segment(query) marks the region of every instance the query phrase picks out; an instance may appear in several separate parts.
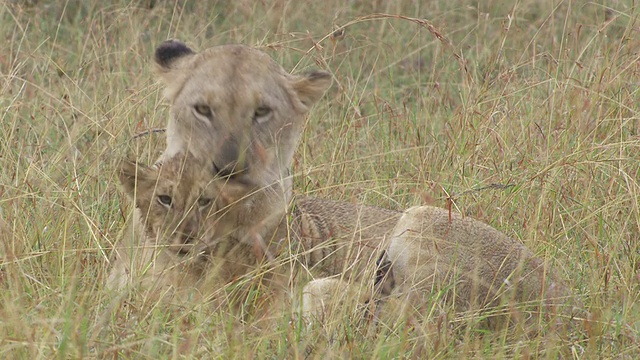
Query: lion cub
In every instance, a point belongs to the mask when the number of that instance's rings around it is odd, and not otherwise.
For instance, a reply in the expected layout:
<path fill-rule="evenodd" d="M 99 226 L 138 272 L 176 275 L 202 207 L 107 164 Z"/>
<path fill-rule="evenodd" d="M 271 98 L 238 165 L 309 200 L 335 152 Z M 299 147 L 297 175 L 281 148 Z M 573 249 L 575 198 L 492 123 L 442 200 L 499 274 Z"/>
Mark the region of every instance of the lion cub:
<path fill-rule="evenodd" d="M 255 263 L 241 244 L 225 242 L 226 237 L 216 233 L 218 221 L 224 221 L 228 206 L 243 190 L 220 179 L 214 179 L 210 167 L 204 165 L 188 154 L 179 153 L 151 167 L 129 161 L 123 161 L 118 174 L 122 187 L 135 206 L 131 224 L 127 227 L 124 237 L 115 249 L 114 263 L 107 281 L 108 288 L 116 290 L 139 285 L 146 289 L 160 289 L 168 287 L 179 289 L 197 288 L 205 282 L 205 278 L 214 274 L 223 283 L 247 272 Z M 216 243 L 205 240 L 210 238 L 220 239 Z"/>

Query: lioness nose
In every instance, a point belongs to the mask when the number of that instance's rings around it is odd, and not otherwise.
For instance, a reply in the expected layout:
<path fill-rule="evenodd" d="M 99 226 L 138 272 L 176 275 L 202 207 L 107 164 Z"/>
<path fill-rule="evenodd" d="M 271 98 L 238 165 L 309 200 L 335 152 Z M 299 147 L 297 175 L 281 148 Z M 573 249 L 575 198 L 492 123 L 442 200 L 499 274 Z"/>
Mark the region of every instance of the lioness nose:
<path fill-rule="evenodd" d="M 214 170 L 217 175 L 224 177 L 230 177 L 232 178 L 248 171 L 248 164 L 246 151 L 246 147 L 239 144 L 237 140 L 232 137 L 228 137 L 221 146 L 219 154 L 219 158 L 214 161 Z"/>
<path fill-rule="evenodd" d="M 216 164 L 214 164 L 216 174 L 222 177 L 228 177 L 232 178 L 238 176 L 242 173 L 248 171 L 248 167 L 245 162 L 241 163 L 236 161 L 228 163 L 223 167 L 221 168 Z"/>

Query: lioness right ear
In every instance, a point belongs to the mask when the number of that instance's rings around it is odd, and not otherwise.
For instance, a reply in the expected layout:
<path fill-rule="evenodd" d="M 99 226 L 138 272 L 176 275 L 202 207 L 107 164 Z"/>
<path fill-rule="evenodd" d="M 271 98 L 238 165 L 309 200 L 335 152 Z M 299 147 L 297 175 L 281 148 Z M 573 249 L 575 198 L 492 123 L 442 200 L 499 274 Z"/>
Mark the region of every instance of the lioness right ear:
<path fill-rule="evenodd" d="M 313 71 L 302 76 L 295 78 L 292 83 L 292 87 L 296 94 L 298 99 L 303 105 L 303 111 L 308 111 L 311 107 L 314 104 L 321 98 L 332 83 L 332 78 L 330 73 L 322 71 Z"/>
<path fill-rule="evenodd" d="M 178 40 L 167 40 L 160 44 L 155 51 L 154 59 L 160 72 L 167 72 L 178 67 L 180 60 L 183 60 L 195 54 L 193 51 L 182 42 Z"/>
<path fill-rule="evenodd" d="M 133 198 L 136 191 L 136 187 L 145 188 L 148 186 L 153 186 L 156 180 L 157 169 L 153 167 L 149 167 L 130 160 L 124 160 L 120 166 L 118 174 L 119 180 L 128 196 Z"/>

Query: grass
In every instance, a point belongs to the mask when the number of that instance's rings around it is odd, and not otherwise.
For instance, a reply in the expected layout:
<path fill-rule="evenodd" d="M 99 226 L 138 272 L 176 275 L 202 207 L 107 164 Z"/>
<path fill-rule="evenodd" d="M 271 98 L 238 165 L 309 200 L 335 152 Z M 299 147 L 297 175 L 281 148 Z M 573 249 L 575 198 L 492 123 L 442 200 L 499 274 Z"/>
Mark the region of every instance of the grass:
<path fill-rule="evenodd" d="M 16 0 L 0 4 L 0 36 L 5 44 L 0 57 L 0 330 L 0 358 L 303 358 L 366 358 L 527 357 L 636 358 L 640 355 L 640 184 L 640 118 L 639 114 L 640 44 L 638 9 L 635 1 L 447 1 L 413 2 L 320 1 L 230 2 L 115 1 L 108 3 Z M 180 38 L 196 49 L 236 42 L 259 46 L 294 73 L 318 67 L 335 74 L 334 86 L 312 112 L 294 162 L 295 192 L 401 209 L 422 203 L 450 207 L 486 222 L 517 239 L 556 266 L 591 313 L 578 327 L 558 337 L 482 332 L 463 316 L 432 309 L 419 324 L 400 323 L 368 333 L 347 315 L 335 331 L 302 324 L 283 309 L 267 330 L 252 322 L 240 323 L 230 311 L 186 305 L 168 309 L 137 301 L 115 306 L 103 287 L 111 247 L 120 235 L 128 209 L 113 172 L 116 162 L 128 153 L 150 162 L 164 146 L 161 134 L 132 139 L 137 132 L 164 127 L 169 112 L 149 68 L 154 46 L 168 38 Z"/>

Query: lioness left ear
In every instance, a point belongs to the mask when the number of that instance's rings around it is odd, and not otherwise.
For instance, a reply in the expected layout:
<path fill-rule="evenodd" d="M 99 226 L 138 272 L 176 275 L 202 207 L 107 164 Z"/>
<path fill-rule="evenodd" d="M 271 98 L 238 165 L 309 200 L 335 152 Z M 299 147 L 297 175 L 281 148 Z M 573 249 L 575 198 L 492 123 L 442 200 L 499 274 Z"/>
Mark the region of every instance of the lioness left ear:
<path fill-rule="evenodd" d="M 308 111 L 311 107 L 314 104 L 321 98 L 330 86 L 332 82 L 331 74 L 323 71 L 314 71 L 296 78 L 292 81 L 292 87 L 301 103 L 304 107 L 303 111 Z"/>
<path fill-rule="evenodd" d="M 160 44 L 155 51 L 154 59 L 161 71 L 168 71 L 174 68 L 178 64 L 178 60 L 183 59 L 187 56 L 190 56 L 196 54 L 182 42 L 178 40 L 167 40 Z"/>
<path fill-rule="evenodd" d="M 164 82 L 165 86 L 164 95 L 168 100 L 173 101 L 174 97 L 181 87 L 187 76 L 187 72 L 182 69 L 188 69 L 190 61 L 197 54 L 182 42 L 177 40 L 167 40 L 158 46 L 155 52 L 154 58 L 156 65 L 154 70 L 156 75 Z"/>

